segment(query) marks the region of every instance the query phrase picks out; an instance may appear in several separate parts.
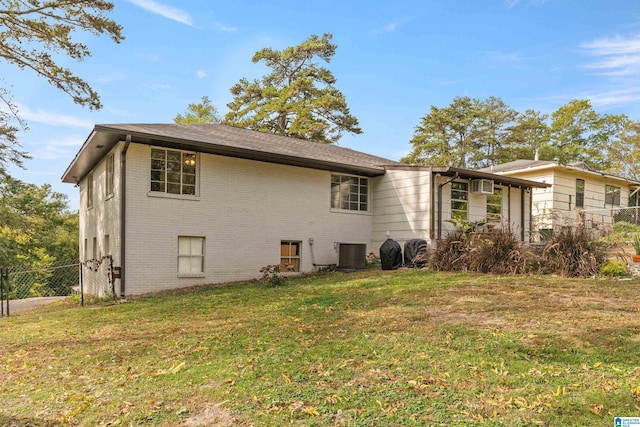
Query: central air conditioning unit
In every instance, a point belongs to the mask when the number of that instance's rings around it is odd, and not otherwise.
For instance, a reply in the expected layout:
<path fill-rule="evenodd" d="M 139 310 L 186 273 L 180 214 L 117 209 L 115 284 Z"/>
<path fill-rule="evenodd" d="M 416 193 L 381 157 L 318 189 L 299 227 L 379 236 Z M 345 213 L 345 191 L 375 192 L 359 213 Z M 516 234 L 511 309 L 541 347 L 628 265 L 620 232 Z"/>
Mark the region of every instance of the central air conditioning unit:
<path fill-rule="evenodd" d="M 477 179 L 471 181 L 471 189 L 472 193 L 485 194 L 493 194 L 494 188 L 494 183 L 492 180 L 484 179 Z"/>
<path fill-rule="evenodd" d="M 366 264 L 366 244 L 353 244 L 339 243 L 338 250 L 339 250 L 338 257 L 338 268 L 342 270 L 353 270 L 364 269 Z"/>

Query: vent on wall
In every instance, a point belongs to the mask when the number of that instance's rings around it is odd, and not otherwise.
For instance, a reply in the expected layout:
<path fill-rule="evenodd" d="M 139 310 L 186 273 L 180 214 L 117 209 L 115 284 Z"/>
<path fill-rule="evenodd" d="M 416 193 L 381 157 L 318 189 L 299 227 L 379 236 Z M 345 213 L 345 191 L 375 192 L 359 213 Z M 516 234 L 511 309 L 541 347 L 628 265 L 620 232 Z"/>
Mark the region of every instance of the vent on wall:
<path fill-rule="evenodd" d="M 471 184 L 471 189 L 472 193 L 487 194 L 493 194 L 494 188 L 493 189 L 494 183 L 492 180 L 482 179 L 475 179 L 477 180 L 472 180 Z"/>
<path fill-rule="evenodd" d="M 339 243 L 338 266 L 341 269 L 365 269 L 366 253 L 366 244 L 351 244 Z"/>

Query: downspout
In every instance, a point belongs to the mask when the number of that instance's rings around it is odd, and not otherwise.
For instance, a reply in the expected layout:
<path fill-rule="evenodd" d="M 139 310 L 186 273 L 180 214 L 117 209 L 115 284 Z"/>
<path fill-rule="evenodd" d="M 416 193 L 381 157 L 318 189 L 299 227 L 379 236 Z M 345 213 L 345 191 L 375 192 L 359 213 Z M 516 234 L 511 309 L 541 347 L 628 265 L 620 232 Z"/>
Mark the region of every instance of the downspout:
<path fill-rule="evenodd" d="M 438 184 L 438 229 L 437 236 L 438 236 L 437 240 L 440 241 L 442 236 L 442 187 L 450 183 L 459 177 L 458 171 L 456 174 L 448 180 L 441 184 Z"/>
<path fill-rule="evenodd" d="M 520 196 L 521 206 L 520 208 L 521 212 L 521 241 L 524 242 L 525 240 L 525 189 L 521 187 L 521 198 Z M 531 224 L 531 208 L 529 214 L 530 222 L 530 226 Z M 531 200 L 530 198 L 530 204 L 529 204 L 531 207 Z"/>
<path fill-rule="evenodd" d="M 508 195 L 507 199 L 508 205 L 507 213 L 508 217 L 508 229 L 510 233 L 511 231 L 511 221 L 512 217 L 511 198 L 512 187 L 510 183 L 508 189 Z"/>
<path fill-rule="evenodd" d="M 430 230 L 429 237 L 432 242 L 435 238 L 435 204 L 433 198 L 435 191 L 436 177 L 439 176 L 432 171 L 430 177 L 431 175 L 431 180 L 430 203 L 430 208 L 431 212 L 430 217 Z"/>
<path fill-rule="evenodd" d="M 120 297 L 124 299 L 126 294 L 125 289 L 125 275 L 126 253 L 126 155 L 131 142 L 131 134 L 126 134 L 125 143 L 121 153 L 121 183 L 120 216 L 120 251 L 121 249 L 120 258 Z"/>

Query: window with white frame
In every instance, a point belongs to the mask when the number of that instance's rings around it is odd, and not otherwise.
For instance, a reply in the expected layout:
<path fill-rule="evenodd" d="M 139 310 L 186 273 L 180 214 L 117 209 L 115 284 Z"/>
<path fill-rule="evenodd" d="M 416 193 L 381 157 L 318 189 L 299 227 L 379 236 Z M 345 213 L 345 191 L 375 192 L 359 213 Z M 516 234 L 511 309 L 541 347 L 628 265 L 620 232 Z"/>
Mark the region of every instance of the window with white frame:
<path fill-rule="evenodd" d="M 454 219 L 466 221 L 468 218 L 468 182 L 453 181 L 451 184 L 451 217 Z"/>
<path fill-rule="evenodd" d="M 491 221 L 501 221 L 502 217 L 502 209 L 503 197 L 502 188 L 494 186 L 493 194 L 488 195 L 486 200 L 487 204 L 486 208 L 487 214 L 487 219 Z"/>
<path fill-rule="evenodd" d="M 93 196 L 94 192 L 93 183 L 93 174 L 92 172 L 87 175 L 87 198 L 86 203 L 87 209 L 91 209 L 93 206 Z"/>
<path fill-rule="evenodd" d="M 584 208 L 585 183 L 585 180 L 581 179 L 576 179 L 576 192 L 575 207 L 578 208 Z"/>
<path fill-rule="evenodd" d="M 300 272 L 300 251 L 301 241 L 281 241 L 281 247 L 280 268 L 282 272 Z"/>
<path fill-rule="evenodd" d="M 151 153 L 151 191 L 171 194 L 186 195 L 196 195 L 196 178 L 197 158 L 195 153 L 182 151 L 156 148 L 152 148 Z"/>
<path fill-rule="evenodd" d="M 107 233 L 106 235 L 104 235 L 103 254 L 103 256 L 107 256 L 111 255 L 110 242 L 110 237 Z"/>
<path fill-rule="evenodd" d="M 369 210 L 369 179 L 356 176 L 337 174 L 331 174 L 331 208 L 354 211 L 361 211 L 365 212 Z"/>
<path fill-rule="evenodd" d="M 605 187 L 605 205 L 609 205 L 620 206 L 620 199 L 621 191 L 620 187 L 615 186 L 607 184 Z"/>
<path fill-rule="evenodd" d="M 106 162 L 105 185 L 105 192 L 107 197 L 112 196 L 114 192 L 114 154 L 112 153 L 106 157 Z"/>
<path fill-rule="evenodd" d="M 185 236 L 178 236 L 178 274 L 182 275 L 199 274 L 204 274 L 204 248 L 205 238 L 203 237 Z"/>

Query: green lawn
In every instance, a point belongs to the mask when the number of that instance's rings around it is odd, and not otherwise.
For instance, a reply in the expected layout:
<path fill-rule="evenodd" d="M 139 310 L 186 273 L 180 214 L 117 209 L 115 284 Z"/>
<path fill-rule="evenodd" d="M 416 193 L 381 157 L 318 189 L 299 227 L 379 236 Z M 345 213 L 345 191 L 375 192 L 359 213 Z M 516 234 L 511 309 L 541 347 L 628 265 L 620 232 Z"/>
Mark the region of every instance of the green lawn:
<path fill-rule="evenodd" d="M 359 426 L 464 425 L 491 426 L 577 425 L 612 426 L 614 416 L 640 416 L 640 281 L 577 280 L 551 277 L 512 277 L 408 271 L 385 272 L 370 270 L 351 274 L 333 273 L 291 280 L 284 286 L 271 289 L 256 283 L 198 290 L 160 297 L 140 298 L 121 304 L 80 308 L 61 305 L 0 319 L 0 425 L 212 426 L 241 425 Z"/>

